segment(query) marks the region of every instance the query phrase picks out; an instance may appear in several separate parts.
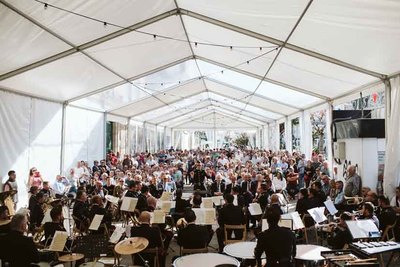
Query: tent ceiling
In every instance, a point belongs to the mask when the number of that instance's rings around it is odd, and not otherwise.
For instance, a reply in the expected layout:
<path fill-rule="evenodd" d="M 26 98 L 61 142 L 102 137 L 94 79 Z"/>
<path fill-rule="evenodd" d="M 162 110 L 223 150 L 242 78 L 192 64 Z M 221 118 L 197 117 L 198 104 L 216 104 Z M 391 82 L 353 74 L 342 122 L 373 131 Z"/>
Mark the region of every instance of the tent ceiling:
<path fill-rule="evenodd" d="M 204 0 L 94 1 L 51 0 L 47 9 L 43 9 L 44 2 L 33 0 L 0 0 L 0 60 L 0 88 L 6 90 L 72 104 L 158 124 L 168 124 L 168 119 L 184 116 L 195 116 L 204 111 L 214 112 L 203 117 L 207 119 L 213 117 L 226 121 L 223 116 L 243 117 L 244 123 L 253 118 L 257 123 L 275 120 L 344 95 L 400 71 L 400 3 L 395 1 L 320 0 L 313 2 L 302 17 L 309 0 L 254 0 L 250 1 L 232 0 L 208 1 Z M 54 8 L 52 5 L 96 19 L 95 21 Z M 194 126 L 200 121 L 185 120 Z M 153 38 L 153 34 L 170 38 Z M 202 45 L 203 41 L 218 45 Z M 102 26 L 104 20 L 108 27 Z M 290 38 L 285 42 L 292 30 Z"/>

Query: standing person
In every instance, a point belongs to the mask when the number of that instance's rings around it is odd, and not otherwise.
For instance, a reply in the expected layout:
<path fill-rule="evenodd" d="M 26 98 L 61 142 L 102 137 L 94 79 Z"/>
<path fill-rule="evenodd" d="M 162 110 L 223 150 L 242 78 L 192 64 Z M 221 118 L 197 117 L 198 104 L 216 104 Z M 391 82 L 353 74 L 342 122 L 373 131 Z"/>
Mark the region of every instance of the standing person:
<path fill-rule="evenodd" d="M 29 180 L 29 188 L 33 186 L 37 186 L 40 190 L 42 187 L 43 179 L 39 171 L 34 167 L 35 168 L 31 168 L 30 173 L 32 172 L 32 175 L 30 175 Z"/>
<path fill-rule="evenodd" d="M 293 264 L 293 259 L 296 254 L 296 240 L 295 236 L 289 228 L 277 226 L 281 216 L 277 210 L 272 208 L 267 208 L 266 215 L 267 221 L 269 225 L 269 229 L 259 234 L 257 244 L 255 248 L 254 253 L 257 262 L 257 266 L 261 267 L 261 255 L 265 252 L 267 260 L 267 267 L 291 267 Z"/>
<path fill-rule="evenodd" d="M 354 165 L 350 165 L 347 170 L 348 175 L 347 176 L 345 181 L 344 192 L 345 196 L 350 197 L 352 197 L 359 196 L 361 192 L 361 180 L 360 176 L 356 173 L 356 169 Z"/>
<path fill-rule="evenodd" d="M 11 191 L 15 191 L 15 193 L 13 195 L 14 210 L 16 210 L 18 201 L 18 185 L 16 179 L 16 173 L 14 170 L 10 170 L 8 173 L 8 180 L 4 183 L 3 188 L 3 192 Z"/>
<path fill-rule="evenodd" d="M 300 189 L 304 187 L 304 179 L 305 171 L 306 161 L 305 157 L 306 158 L 305 154 L 302 154 L 300 159 L 298 160 L 297 164 L 297 168 L 299 176 L 299 187 Z"/>

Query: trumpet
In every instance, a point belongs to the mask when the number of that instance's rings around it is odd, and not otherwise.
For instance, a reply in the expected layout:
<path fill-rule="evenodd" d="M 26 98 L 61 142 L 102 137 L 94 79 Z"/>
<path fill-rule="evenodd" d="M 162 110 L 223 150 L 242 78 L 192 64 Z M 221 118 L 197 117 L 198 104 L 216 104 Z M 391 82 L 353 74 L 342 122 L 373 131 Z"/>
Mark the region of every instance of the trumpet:
<path fill-rule="evenodd" d="M 354 196 L 356 197 L 350 197 L 344 196 L 347 205 L 357 205 L 363 202 L 364 198 L 362 197 Z"/>

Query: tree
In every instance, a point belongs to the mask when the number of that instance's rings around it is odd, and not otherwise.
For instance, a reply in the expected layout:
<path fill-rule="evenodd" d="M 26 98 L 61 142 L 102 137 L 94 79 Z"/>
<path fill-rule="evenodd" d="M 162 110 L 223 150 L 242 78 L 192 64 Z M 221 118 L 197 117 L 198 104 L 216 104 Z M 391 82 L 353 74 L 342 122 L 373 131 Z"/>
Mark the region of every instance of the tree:
<path fill-rule="evenodd" d="M 313 141 L 318 139 L 318 144 L 316 148 L 317 151 L 318 149 L 318 153 L 324 153 L 325 136 L 326 124 L 326 110 L 321 110 L 310 114 L 310 118 L 312 127 L 312 135 Z"/>
<path fill-rule="evenodd" d="M 238 148 L 242 149 L 246 148 L 249 144 L 249 135 L 248 137 L 247 133 L 241 133 L 240 135 L 233 140 L 233 144 L 235 144 Z"/>

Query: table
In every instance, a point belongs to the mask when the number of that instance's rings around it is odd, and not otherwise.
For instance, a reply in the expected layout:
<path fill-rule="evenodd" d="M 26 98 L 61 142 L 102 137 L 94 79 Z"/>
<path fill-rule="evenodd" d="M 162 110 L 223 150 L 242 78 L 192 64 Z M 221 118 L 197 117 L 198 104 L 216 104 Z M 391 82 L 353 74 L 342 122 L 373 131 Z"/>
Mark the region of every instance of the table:
<path fill-rule="evenodd" d="M 257 242 L 236 242 L 238 243 L 234 243 L 226 245 L 223 250 L 224 253 L 230 256 L 241 259 L 255 259 L 254 253 L 254 249 L 256 246 Z M 262 258 L 266 258 L 265 253 L 263 253 L 261 257 Z"/>
<path fill-rule="evenodd" d="M 321 251 L 332 251 L 329 248 L 316 245 L 301 244 L 296 246 L 296 254 L 295 258 L 296 260 L 307 261 L 323 261 L 324 259 L 321 255 Z"/>
<path fill-rule="evenodd" d="M 230 265 L 239 267 L 240 265 L 239 261 L 232 257 L 226 255 L 215 253 L 200 253 L 198 254 L 194 254 L 183 256 L 178 258 L 173 262 L 173 266 L 176 267 L 213 267 L 224 264 L 226 265 Z"/>

